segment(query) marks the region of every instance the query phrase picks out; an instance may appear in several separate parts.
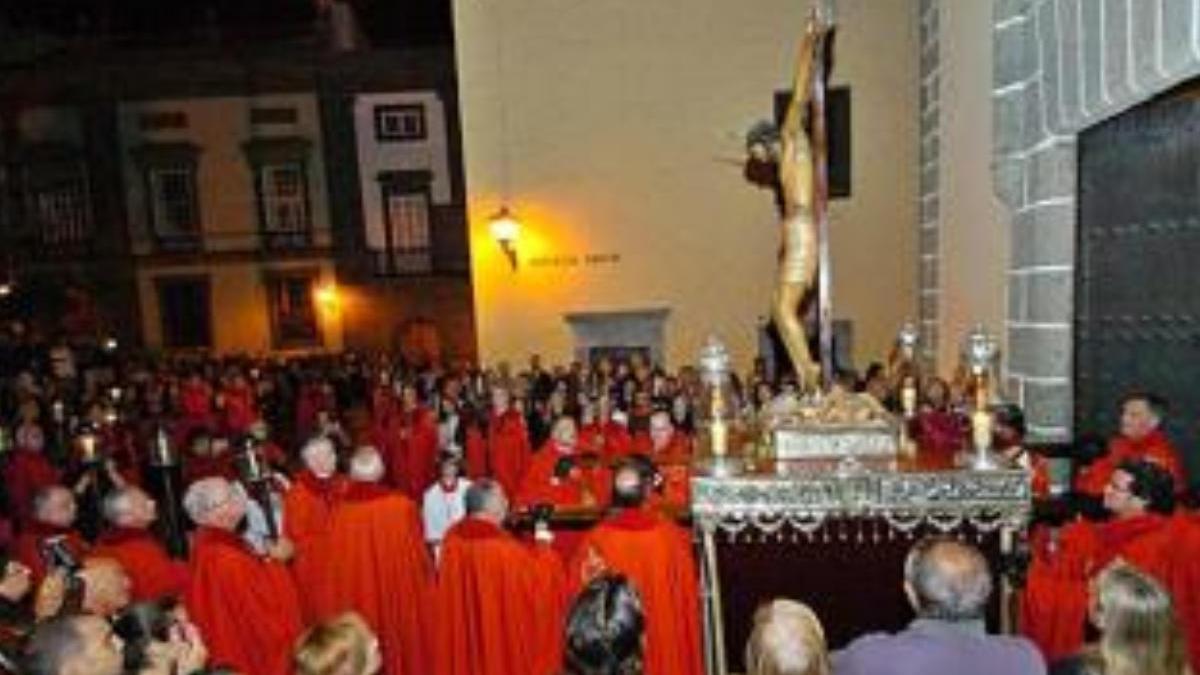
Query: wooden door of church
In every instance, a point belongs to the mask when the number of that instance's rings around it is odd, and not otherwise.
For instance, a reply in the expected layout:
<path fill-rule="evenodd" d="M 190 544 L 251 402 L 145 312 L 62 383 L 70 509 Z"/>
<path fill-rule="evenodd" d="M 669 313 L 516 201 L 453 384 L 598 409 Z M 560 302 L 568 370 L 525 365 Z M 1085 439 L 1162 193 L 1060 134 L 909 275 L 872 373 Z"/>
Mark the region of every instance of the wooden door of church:
<path fill-rule="evenodd" d="M 1200 479 L 1200 216 L 1200 100 L 1194 91 L 1149 102 L 1082 133 L 1078 145 L 1079 224 L 1075 289 L 1075 432 L 1113 433 L 1118 425 L 1118 399 L 1131 389 L 1145 389 L 1167 397 L 1172 410 L 1166 429 L 1185 456 L 1192 483 Z"/>

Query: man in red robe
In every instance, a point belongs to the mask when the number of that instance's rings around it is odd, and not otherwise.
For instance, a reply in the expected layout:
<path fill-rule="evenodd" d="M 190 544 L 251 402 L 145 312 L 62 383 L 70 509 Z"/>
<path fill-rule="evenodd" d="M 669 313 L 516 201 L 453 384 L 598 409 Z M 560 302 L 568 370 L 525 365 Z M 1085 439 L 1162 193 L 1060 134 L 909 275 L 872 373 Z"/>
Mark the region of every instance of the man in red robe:
<path fill-rule="evenodd" d="M 600 523 L 589 533 L 580 547 L 568 572 L 573 588 L 579 588 L 598 573 L 608 571 L 624 574 L 638 591 L 643 601 L 646 623 L 645 674 L 650 675 L 699 675 L 703 670 L 699 616 L 698 573 L 687 531 L 655 511 L 645 508 L 648 487 L 641 472 L 632 464 L 623 464 L 614 472 L 612 492 L 613 505 L 618 511 Z"/>
<path fill-rule="evenodd" d="M 54 485 L 40 489 L 33 499 L 33 510 L 32 519 L 21 532 L 16 541 L 14 553 L 17 560 L 29 568 L 34 584 L 40 583 L 47 573 L 46 548 L 51 541 L 59 541 L 76 562 L 82 562 L 90 548 L 81 535 L 73 528 L 77 514 L 77 504 L 73 493 L 65 487 Z"/>
<path fill-rule="evenodd" d="M 286 675 L 292 673 L 291 652 L 302 626 L 297 590 L 285 562 L 291 556 L 290 543 L 282 539 L 270 546 L 266 556 L 257 555 L 236 532 L 245 515 L 247 501 L 226 479 L 213 477 L 191 484 L 184 498 L 185 509 L 198 527 L 194 535 L 191 565 L 191 581 L 185 597 L 185 606 L 204 637 L 210 652 L 210 662 L 252 675 Z"/>
<path fill-rule="evenodd" d="M 611 399 L 606 396 L 599 396 L 592 399 L 589 405 L 584 408 L 584 413 L 579 433 L 580 446 L 584 451 L 597 453 L 606 461 L 618 460 L 627 456 L 632 452 L 632 439 L 624 425 L 613 419 Z"/>
<path fill-rule="evenodd" d="M 662 504 L 675 507 L 686 507 L 690 500 L 690 465 L 692 450 L 692 443 L 689 437 L 675 428 L 670 416 L 666 411 L 657 411 L 650 415 L 648 431 L 635 436 L 633 442 L 633 452 L 644 455 L 650 459 L 657 468 L 662 480 L 661 493 L 658 499 Z"/>
<path fill-rule="evenodd" d="M 577 433 L 574 419 L 563 415 L 554 422 L 549 440 L 535 456 L 526 472 L 516 499 L 519 508 L 526 508 L 539 504 L 550 504 L 557 509 L 590 508 L 601 506 L 607 501 L 607 488 L 609 477 L 606 469 L 592 461 L 586 466 L 577 450 Z"/>
<path fill-rule="evenodd" d="M 336 614 L 338 606 L 333 597 L 331 562 L 339 552 L 334 546 L 330 535 L 335 511 L 345 489 L 345 478 L 337 473 L 337 456 L 333 445 L 329 439 L 319 436 L 308 441 L 300 451 L 304 468 L 298 472 L 283 498 L 283 528 L 286 538 L 294 544 L 295 553 L 291 566 L 298 588 L 303 590 L 300 597 L 305 624 L 312 624 Z"/>
<path fill-rule="evenodd" d="M 1172 564 L 1175 521 L 1172 515 L 1174 508 L 1174 484 L 1171 475 L 1157 463 L 1146 460 L 1128 460 L 1116 468 L 1104 493 L 1104 505 L 1114 516 L 1113 520 L 1100 523 L 1080 521 L 1067 526 L 1057 536 L 1034 542 L 1034 553 L 1022 598 L 1022 629 L 1042 650 L 1048 661 L 1072 655 L 1082 648 L 1088 607 L 1088 582 L 1104 568 L 1119 558 L 1162 581 Z"/>
<path fill-rule="evenodd" d="M 121 564 L 131 582 L 131 595 L 134 602 L 154 601 L 167 596 L 181 598 L 187 587 L 189 577 L 186 563 L 171 559 L 160 541 L 149 531 L 157 516 L 156 504 L 147 494 L 137 487 L 117 488 L 105 496 L 103 503 L 104 515 L 111 527 L 100 535 L 93 553 L 96 556 L 114 559 Z"/>
<path fill-rule="evenodd" d="M 251 426 L 259 417 L 258 413 L 256 395 L 246 378 L 241 372 L 235 372 L 228 383 L 223 387 L 219 395 L 220 405 L 224 415 L 224 431 L 233 436 L 238 436 L 247 432 Z"/>
<path fill-rule="evenodd" d="M 350 469 L 351 475 L 344 497 L 333 518 L 329 539 L 331 549 L 337 553 L 328 559 L 332 595 L 339 611 L 355 611 L 365 619 L 379 639 L 384 673 L 388 675 L 423 675 L 431 670 L 429 643 L 432 633 L 429 604 L 432 587 L 432 565 L 424 544 L 417 506 L 402 493 L 386 488 L 379 483 L 384 473 L 382 460 L 374 448 L 360 448 L 353 456 Z"/>
<path fill-rule="evenodd" d="M 435 480 L 438 445 L 437 425 L 432 411 L 420 404 L 415 386 L 411 384 L 405 384 L 401 391 L 400 408 L 390 419 L 381 449 L 385 453 L 389 481 L 412 499 L 419 499 L 429 485 Z"/>
<path fill-rule="evenodd" d="M 1179 454 L 1160 427 L 1166 412 L 1166 402 L 1155 394 L 1135 393 L 1127 396 L 1122 402 L 1122 412 L 1120 420 L 1120 434 L 1111 440 L 1106 453 L 1081 471 L 1075 479 L 1075 487 L 1078 492 L 1095 497 L 1102 497 L 1113 473 L 1122 462 L 1132 459 L 1144 459 L 1157 463 L 1169 472 L 1174 479 L 1176 492 L 1182 492 L 1187 486 Z"/>
<path fill-rule="evenodd" d="M 61 479 L 60 471 L 49 461 L 44 452 L 44 434 L 40 426 L 23 423 L 16 435 L 16 446 L 4 467 L 4 479 L 10 505 L 19 527 L 32 517 L 34 496 L 42 489 L 59 483 Z"/>
<path fill-rule="evenodd" d="M 479 479 L 469 488 L 466 500 L 467 517 L 451 528 L 444 540 L 434 600 L 435 635 L 433 672 L 437 675 L 550 675 L 560 668 L 562 620 L 565 604 L 563 567 L 560 560 L 550 547 L 541 544 L 528 548 L 503 529 L 508 507 L 502 486 L 492 479 Z"/>
<path fill-rule="evenodd" d="M 502 387 L 495 387 L 492 392 L 492 405 L 487 424 L 486 454 L 489 472 L 504 488 L 506 494 L 516 494 L 531 459 L 531 451 L 529 437 L 524 418 L 521 412 L 511 405 L 510 392 Z"/>

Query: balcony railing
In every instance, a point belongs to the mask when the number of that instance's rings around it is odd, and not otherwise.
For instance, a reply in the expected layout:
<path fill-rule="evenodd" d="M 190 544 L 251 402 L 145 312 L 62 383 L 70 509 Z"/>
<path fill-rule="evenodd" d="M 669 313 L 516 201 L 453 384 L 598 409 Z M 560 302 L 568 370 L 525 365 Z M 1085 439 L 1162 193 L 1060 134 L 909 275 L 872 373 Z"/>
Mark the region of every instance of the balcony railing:
<path fill-rule="evenodd" d="M 159 254 L 185 253 L 198 254 L 248 254 L 264 252 L 306 252 L 328 250 L 331 244 L 331 231 L 327 228 L 310 228 L 305 230 L 285 231 L 271 231 L 253 230 L 192 233 L 152 233 L 148 236 L 134 238 L 134 254 L 145 256 Z"/>

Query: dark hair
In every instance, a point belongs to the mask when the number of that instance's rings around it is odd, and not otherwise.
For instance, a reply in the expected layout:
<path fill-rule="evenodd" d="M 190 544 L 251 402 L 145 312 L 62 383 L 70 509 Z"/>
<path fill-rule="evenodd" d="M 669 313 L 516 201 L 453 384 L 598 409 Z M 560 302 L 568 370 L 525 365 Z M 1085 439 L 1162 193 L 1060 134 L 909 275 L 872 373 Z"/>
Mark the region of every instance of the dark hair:
<path fill-rule="evenodd" d="M 1128 489 L 1132 495 L 1145 501 L 1147 510 L 1159 514 L 1171 514 L 1175 508 L 1175 488 L 1174 479 L 1169 471 L 1156 462 L 1144 459 L 1128 459 L 1118 464 L 1118 470 L 1126 472 L 1132 479 Z"/>
<path fill-rule="evenodd" d="M 1003 403 L 994 407 L 993 411 L 995 423 L 1009 427 L 1022 438 L 1027 434 L 1027 428 L 1025 416 L 1022 410 L 1018 405 L 1011 403 Z"/>
<path fill-rule="evenodd" d="M 1150 409 L 1153 414 L 1160 419 L 1164 419 L 1169 411 L 1170 406 L 1168 401 L 1164 397 L 1148 391 L 1136 390 L 1128 393 L 1123 396 L 1120 402 L 1122 407 L 1129 402 L 1138 401 L 1144 402 Z"/>
<path fill-rule="evenodd" d="M 573 603 L 567 619 L 564 655 L 564 670 L 567 675 L 641 675 L 643 671 L 643 637 L 645 621 L 640 597 L 625 577 L 620 575 L 602 574 L 594 579 L 582 590 Z"/>
<path fill-rule="evenodd" d="M 138 672 L 149 665 L 146 649 L 154 642 L 166 642 L 175 619 L 171 614 L 176 605 L 176 600 L 168 598 L 159 601 L 143 602 L 132 604 L 119 614 L 113 623 L 114 632 L 124 641 L 124 664 L 127 671 Z"/>
<path fill-rule="evenodd" d="M 488 503 L 497 490 L 499 484 L 492 479 L 482 478 L 471 483 L 466 491 L 464 499 L 465 510 L 466 514 L 471 515 L 484 511 Z"/>
<path fill-rule="evenodd" d="M 38 624 L 23 650 L 21 661 L 20 672 L 25 675 L 58 675 L 72 658 L 81 653 L 85 646 L 84 638 L 77 625 L 80 615 L 69 615 L 54 618 Z"/>

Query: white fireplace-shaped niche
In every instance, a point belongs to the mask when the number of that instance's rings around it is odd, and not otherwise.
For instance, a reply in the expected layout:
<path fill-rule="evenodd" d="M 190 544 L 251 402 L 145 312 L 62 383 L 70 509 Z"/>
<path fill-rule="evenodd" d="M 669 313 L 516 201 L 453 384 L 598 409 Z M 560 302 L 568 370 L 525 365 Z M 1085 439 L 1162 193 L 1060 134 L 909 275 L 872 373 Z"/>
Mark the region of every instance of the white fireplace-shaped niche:
<path fill-rule="evenodd" d="M 564 319 L 571 329 L 574 339 L 574 358 L 584 363 L 590 363 L 603 356 L 616 357 L 626 357 L 634 353 L 641 353 L 653 363 L 663 364 L 665 325 L 671 310 L 665 308 L 648 308 L 644 309 L 604 311 L 583 311 L 564 314 Z"/>

